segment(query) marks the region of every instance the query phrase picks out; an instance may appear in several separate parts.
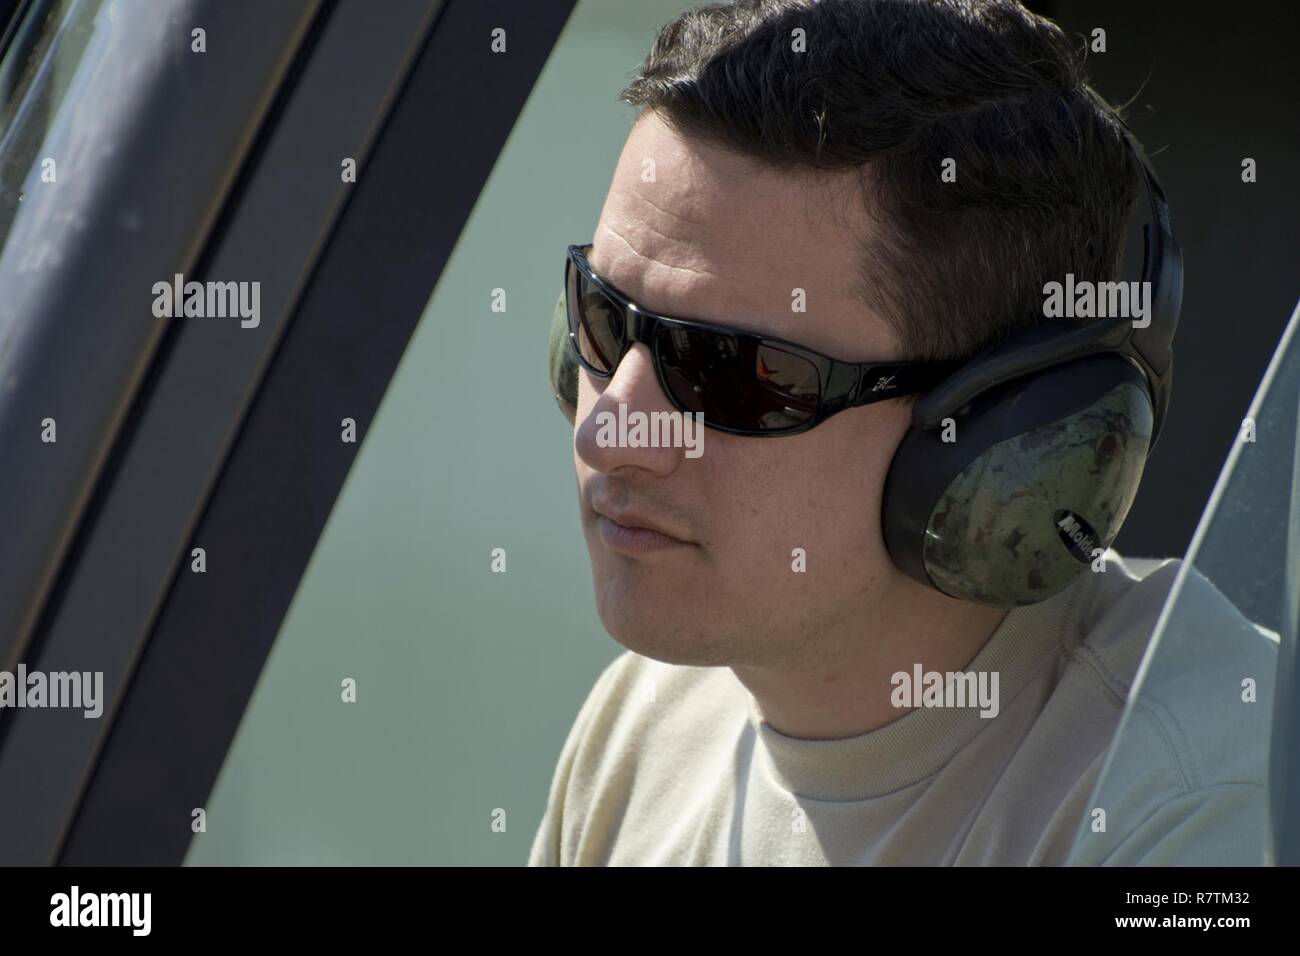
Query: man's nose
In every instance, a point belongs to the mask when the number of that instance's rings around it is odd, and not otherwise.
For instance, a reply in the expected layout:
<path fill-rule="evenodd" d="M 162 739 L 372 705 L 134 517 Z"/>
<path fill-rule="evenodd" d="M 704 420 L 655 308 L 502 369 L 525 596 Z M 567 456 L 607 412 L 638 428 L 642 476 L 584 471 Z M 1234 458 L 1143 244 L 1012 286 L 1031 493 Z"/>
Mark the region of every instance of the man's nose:
<path fill-rule="evenodd" d="M 684 456 L 684 449 L 677 447 L 650 447 L 650 435 L 653 429 L 653 412 L 678 413 L 661 389 L 650 352 L 644 344 L 636 343 L 627 353 L 575 430 L 575 447 L 578 455 L 593 469 L 607 473 L 621 467 L 634 467 L 660 474 L 669 474 Z M 626 436 L 620 427 L 620 421 L 629 421 L 633 412 L 642 412 L 646 418 L 646 442 L 638 447 L 629 446 L 624 440 Z M 589 387 L 600 380 L 583 371 L 583 378 Z"/>

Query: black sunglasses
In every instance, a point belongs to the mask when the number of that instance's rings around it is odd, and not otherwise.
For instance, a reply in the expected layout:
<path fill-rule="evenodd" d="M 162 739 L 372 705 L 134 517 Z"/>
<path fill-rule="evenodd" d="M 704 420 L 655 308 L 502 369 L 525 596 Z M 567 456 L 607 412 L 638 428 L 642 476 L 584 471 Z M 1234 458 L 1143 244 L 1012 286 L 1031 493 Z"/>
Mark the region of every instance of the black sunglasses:
<path fill-rule="evenodd" d="M 593 272 L 587 257 L 591 244 L 569 246 L 565 266 L 565 290 L 569 336 L 580 363 L 595 377 L 610 378 L 635 341 L 648 346 L 660 385 L 671 403 L 683 413 L 702 413 L 704 425 L 738 435 L 765 436 L 791 435 L 809 430 L 840 411 L 931 389 L 960 366 L 962 362 L 900 363 L 845 363 L 786 340 L 733 330 L 723 326 L 660 315 L 640 308 L 619 290 Z"/>

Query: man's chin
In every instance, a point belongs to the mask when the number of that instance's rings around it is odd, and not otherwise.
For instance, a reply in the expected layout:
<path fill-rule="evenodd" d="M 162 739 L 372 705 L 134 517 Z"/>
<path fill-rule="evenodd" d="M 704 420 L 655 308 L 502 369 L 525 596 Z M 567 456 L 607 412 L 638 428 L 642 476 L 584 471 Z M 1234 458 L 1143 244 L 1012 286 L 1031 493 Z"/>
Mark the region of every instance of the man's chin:
<path fill-rule="evenodd" d="M 693 666 L 720 666 L 728 663 L 728 654 L 716 644 L 716 636 L 698 616 L 691 615 L 688 604 L 668 594 L 653 595 L 629 593 L 628 589 L 608 588 L 597 593 L 596 603 L 598 616 L 605 630 L 617 643 L 642 656 L 669 664 Z"/>

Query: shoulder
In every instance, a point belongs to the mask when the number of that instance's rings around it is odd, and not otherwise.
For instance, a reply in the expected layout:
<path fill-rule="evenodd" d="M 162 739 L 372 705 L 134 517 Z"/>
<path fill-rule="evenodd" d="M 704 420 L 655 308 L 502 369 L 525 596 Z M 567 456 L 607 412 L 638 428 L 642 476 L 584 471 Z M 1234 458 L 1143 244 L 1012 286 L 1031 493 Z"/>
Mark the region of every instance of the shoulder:
<path fill-rule="evenodd" d="M 1117 557 L 1078 621 L 1081 641 L 1074 656 L 1092 666 L 1100 678 L 1129 703 L 1123 734 L 1152 744 L 1154 753 L 1190 787 L 1229 782 L 1264 782 L 1267 767 L 1260 762 L 1262 748 L 1241 746 L 1244 739 L 1266 738 L 1271 719 L 1271 690 L 1278 646 L 1278 634 L 1252 622 L 1198 569 L 1178 559 L 1144 562 Z"/>
<path fill-rule="evenodd" d="M 1267 781 L 1271 691 L 1278 644 L 1277 634 L 1252 622 L 1200 571 L 1181 560 L 1140 561 L 1115 555 L 1080 614 L 1073 662 L 1126 706 L 1091 801 L 1090 819 L 1077 848 L 1080 862 L 1167 863 L 1252 861 L 1259 851 Z M 1237 854 L 1227 860 L 1221 854 L 1231 849 Z M 1106 829 L 1092 829 L 1101 818 Z"/>

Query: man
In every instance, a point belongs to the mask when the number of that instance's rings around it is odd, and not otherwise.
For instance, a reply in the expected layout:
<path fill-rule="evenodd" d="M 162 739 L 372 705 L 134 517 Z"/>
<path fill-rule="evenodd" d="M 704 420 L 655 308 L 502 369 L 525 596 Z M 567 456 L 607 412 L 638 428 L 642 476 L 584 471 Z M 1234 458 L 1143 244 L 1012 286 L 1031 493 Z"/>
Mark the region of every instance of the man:
<path fill-rule="evenodd" d="M 668 374 L 639 342 L 606 375 L 579 374 L 574 437 L 581 512 L 602 625 L 627 650 L 598 679 L 563 748 L 531 864 L 991 864 L 1261 862 L 1264 779 L 1259 747 L 1198 751 L 1193 741 L 1237 739 L 1268 727 L 1265 710 L 1188 701 L 1183 683 L 1150 690 L 1154 702 L 1130 721 L 1140 779 L 1101 806 L 1091 801 L 1133 678 L 1181 563 L 1167 560 L 1139 571 L 1115 552 L 1046 600 L 1010 609 L 952 598 L 900 571 L 887 552 L 880 520 L 885 479 L 913 412 L 906 397 L 847 408 L 806 430 L 771 438 L 707 429 L 702 452 L 602 439 L 601 422 L 618 411 L 671 412 Z M 643 309 L 781 339 L 847 362 L 939 363 L 967 359 L 1043 317 L 1043 283 L 1066 276 L 1114 279 L 1137 180 L 1120 127 L 1087 87 L 1069 43 L 1056 26 L 1009 2 L 928 3 L 905 0 L 752 0 L 691 10 L 667 25 L 623 98 L 641 109 L 618 163 L 586 260 L 592 273 Z M 1224 660 L 1247 658 L 1268 678 L 1271 645 L 1198 575 L 1183 587 Z M 929 706 L 899 688 L 918 673 L 979 673 L 995 693 L 974 706 Z M 1220 702 L 1233 699 L 1240 674 L 1223 670 Z M 792 391 L 784 412 L 797 422 L 800 402 Z"/>

